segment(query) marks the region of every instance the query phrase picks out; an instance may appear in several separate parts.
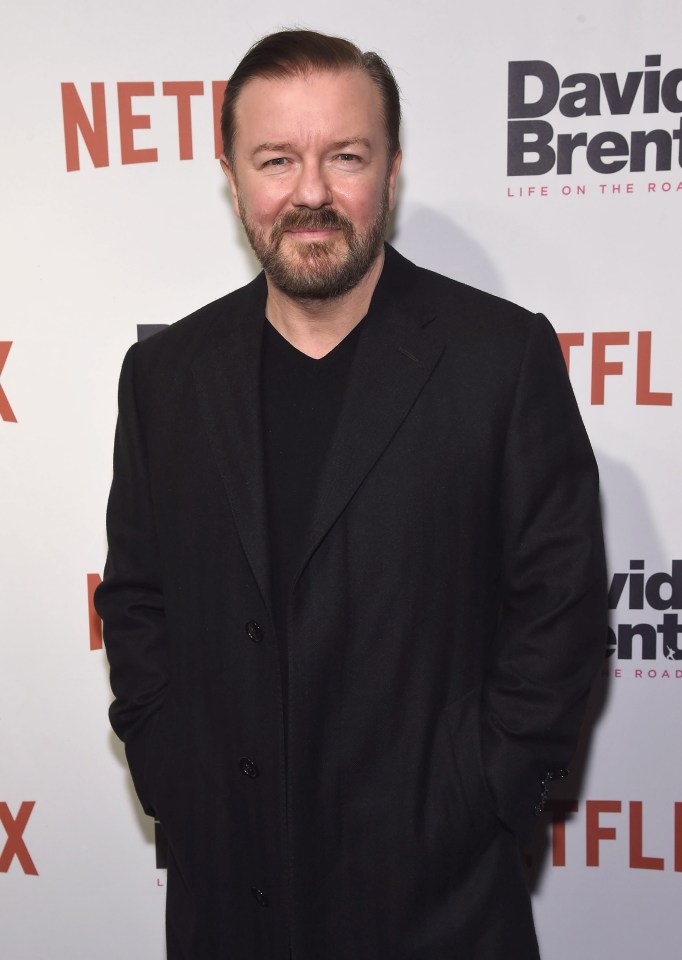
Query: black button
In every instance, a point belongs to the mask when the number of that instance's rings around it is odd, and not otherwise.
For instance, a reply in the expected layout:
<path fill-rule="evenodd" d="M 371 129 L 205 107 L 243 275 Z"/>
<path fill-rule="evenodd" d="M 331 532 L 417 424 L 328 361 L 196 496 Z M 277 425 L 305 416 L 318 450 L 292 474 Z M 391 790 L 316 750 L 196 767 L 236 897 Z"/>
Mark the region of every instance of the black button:
<path fill-rule="evenodd" d="M 256 765 L 251 759 L 244 757 L 240 759 L 240 768 L 245 775 L 251 778 L 255 778 L 260 774 Z"/>
<path fill-rule="evenodd" d="M 246 622 L 245 627 L 248 637 L 254 642 L 261 642 L 263 638 L 263 632 L 261 627 L 256 621 L 251 620 Z"/>
<path fill-rule="evenodd" d="M 256 887 L 252 887 L 251 890 L 252 894 L 255 899 L 261 906 L 266 907 L 268 906 L 268 901 L 266 896 L 261 889 Z"/>

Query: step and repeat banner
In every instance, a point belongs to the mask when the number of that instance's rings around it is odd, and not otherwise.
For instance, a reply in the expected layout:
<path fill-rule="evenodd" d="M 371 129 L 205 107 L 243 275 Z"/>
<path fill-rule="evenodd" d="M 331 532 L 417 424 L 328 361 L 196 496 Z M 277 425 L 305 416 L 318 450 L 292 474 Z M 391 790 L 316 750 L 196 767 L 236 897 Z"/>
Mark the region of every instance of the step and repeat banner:
<path fill-rule="evenodd" d="M 5 11 L 1 42 L 3 307 L 0 317 L 0 425 L 2 552 L 0 620 L 0 955 L 8 960 L 122 959 L 162 960 L 165 879 L 163 842 L 136 803 L 120 746 L 108 727 L 110 695 L 100 625 L 90 602 L 105 560 L 104 512 L 110 479 L 117 378 L 127 346 L 252 278 L 257 268 L 235 221 L 219 165 L 216 119 L 226 78 L 252 41 L 282 26 L 304 26 L 342 35 L 383 54 L 394 69 L 404 95 L 403 166 L 391 240 L 400 251 L 423 265 L 546 313 L 558 331 L 575 391 L 600 465 L 609 558 L 611 625 L 603 668 L 571 777 L 555 788 L 526 861 L 544 960 L 677 958 L 682 877 L 682 769 L 676 744 L 682 691 L 682 600 L 680 227 L 682 218 L 682 8 L 665 0 L 549 4 L 540 0 L 485 0 L 472 6 L 430 1 L 400 10 L 386 0 L 369 5 L 352 0 L 339 12 L 302 0 L 291 16 L 270 0 L 255 8 L 214 0 L 51 4 L 28 0 Z"/>

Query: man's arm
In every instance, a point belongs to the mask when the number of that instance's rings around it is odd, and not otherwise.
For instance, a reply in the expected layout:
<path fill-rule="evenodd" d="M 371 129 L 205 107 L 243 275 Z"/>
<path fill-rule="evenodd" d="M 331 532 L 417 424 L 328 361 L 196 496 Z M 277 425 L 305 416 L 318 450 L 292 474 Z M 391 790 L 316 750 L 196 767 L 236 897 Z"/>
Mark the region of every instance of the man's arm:
<path fill-rule="evenodd" d="M 504 597 L 499 618 L 493 661 L 483 692 L 482 747 L 485 770 L 501 818 L 520 839 L 527 839 L 543 806 L 548 782 L 564 775 L 573 753 L 590 686 L 605 655 L 607 621 L 606 578 L 596 463 L 579 414 L 556 335 L 547 320 L 539 315 L 531 332 L 519 376 L 507 434 L 500 511 L 504 539 L 503 572 Z"/>
<path fill-rule="evenodd" d="M 115 437 L 113 480 L 107 508 L 108 555 L 102 582 L 95 592 L 95 607 L 103 622 L 103 639 L 110 665 L 110 678 L 114 699 L 109 712 L 112 728 L 124 742 L 136 789 L 146 813 L 154 814 L 148 794 L 149 733 L 164 697 L 168 674 L 165 616 L 154 519 L 149 485 L 144 438 L 140 423 L 135 384 L 136 344 L 127 353 L 123 363 L 119 385 L 119 411 Z"/>

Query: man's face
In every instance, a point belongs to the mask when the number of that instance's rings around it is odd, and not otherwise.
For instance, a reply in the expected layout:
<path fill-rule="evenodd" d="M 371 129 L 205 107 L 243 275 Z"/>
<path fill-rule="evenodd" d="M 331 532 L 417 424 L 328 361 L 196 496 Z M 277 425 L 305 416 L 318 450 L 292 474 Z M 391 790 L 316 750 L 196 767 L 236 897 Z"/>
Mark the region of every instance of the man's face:
<path fill-rule="evenodd" d="M 237 101 L 233 168 L 221 159 L 232 190 L 235 208 L 242 221 L 249 240 L 270 281 L 295 300 L 328 299 L 349 291 L 366 275 L 382 249 L 387 218 L 394 205 L 400 154 L 389 164 L 379 92 L 371 79 L 361 70 L 337 72 L 324 71 L 276 80 L 258 78 L 247 82 Z"/>

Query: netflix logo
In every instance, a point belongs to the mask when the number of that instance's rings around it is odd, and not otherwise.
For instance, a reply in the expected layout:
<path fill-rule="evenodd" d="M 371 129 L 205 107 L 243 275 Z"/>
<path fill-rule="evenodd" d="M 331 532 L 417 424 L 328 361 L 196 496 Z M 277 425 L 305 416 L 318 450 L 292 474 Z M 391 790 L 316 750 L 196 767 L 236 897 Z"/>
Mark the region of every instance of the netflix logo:
<path fill-rule="evenodd" d="M 0 383 L 0 419 L 7 422 L 18 422 L 2 386 Z M 12 341 L 0 341 L 0 376 L 1 376 L 12 345 Z"/>
<path fill-rule="evenodd" d="M 555 867 L 582 866 L 596 868 L 613 861 L 610 848 L 625 847 L 627 852 L 627 865 L 630 869 L 641 870 L 682 872 L 682 802 L 675 802 L 666 820 L 665 842 L 659 839 L 656 850 L 647 838 L 655 821 L 653 813 L 646 813 L 644 801 L 598 800 L 587 800 L 582 803 L 574 799 L 555 799 L 547 800 L 544 815 L 550 818 L 551 864 Z"/>
<path fill-rule="evenodd" d="M 202 154 L 210 148 L 215 157 L 222 155 L 222 142 L 220 130 L 220 114 L 226 81 L 217 80 L 206 84 L 202 81 L 165 81 L 159 84 L 152 81 L 122 82 L 109 84 L 95 82 L 79 90 L 73 82 L 61 83 L 61 92 L 66 168 L 68 172 L 80 170 L 83 157 L 87 156 L 93 167 L 107 167 L 116 162 L 123 164 L 154 163 L 160 159 L 158 146 L 142 146 L 139 142 L 138 131 L 152 131 L 158 127 L 166 132 L 173 127 L 177 138 L 177 155 L 180 160 L 192 160 L 194 156 L 193 121 L 202 109 L 209 112 L 212 131 L 212 143 L 202 145 Z M 112 161 L 112 141 L 117 141 L 118 149 Z M 145 143 L 149 143 L 149 136 L 145 136 Z"/>
<path fill-rule="evenodd" d="M 0 824 L 5 831 L 6 839 L 0 855 L 0 873 L 7 873 L 14 862 L 26 875 L 37 876 L 38 872 L 28 849 L 24 836 L 27 825 L 35 806 L 35 801 L 25 801 L 20 804 L 17 814 L 13 815 L 7 803 L 0 801 Z"/>
<path fill-rule="evenodd" d="M 87 576 L 87 597 L 88 611 L 89 645 L 91 651 L 102 649 L 103 644 L 102 627 L 102 622 L 94 607 L 94 594 L 97 587 L 101 582 L 101 576 L 97 573 L 89 573 Z"/>
<path fill-rule="evenodd" d="M 607 379 L 624 376 L 624 368 L 628 370 L 632 384 L 632 394 L 635 405 L 648 406 L 671 406 L 673 402 L 672 392 L 654 390 L 652 386 L 652 331 L 641 331 L 631 334 L 626 331 L 592 332 L 590 345 L 586 347 L 586 335 L 582 333 L 557 333 L 567 368 L 570 374 L 572 352 L 583 349 L 590 350 L 591 385 L 590 398 L 591 405 L 603 405 L 605 401 Z"/>

